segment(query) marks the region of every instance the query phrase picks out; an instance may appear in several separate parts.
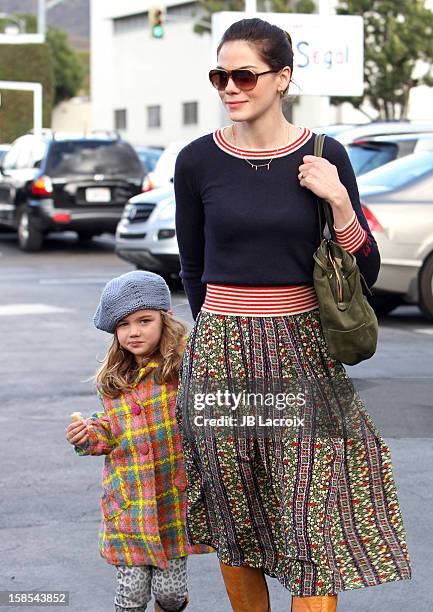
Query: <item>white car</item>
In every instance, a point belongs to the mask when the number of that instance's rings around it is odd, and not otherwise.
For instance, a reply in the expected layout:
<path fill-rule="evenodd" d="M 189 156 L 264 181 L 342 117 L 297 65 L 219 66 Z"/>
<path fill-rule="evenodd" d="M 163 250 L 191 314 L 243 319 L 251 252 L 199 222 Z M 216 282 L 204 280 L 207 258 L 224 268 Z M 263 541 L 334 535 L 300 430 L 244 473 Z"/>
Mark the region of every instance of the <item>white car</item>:
<path fill-rule="evenodd" d="M 311 128 L 313 132 L 320 133 L 324 133 L 335 138 L 344 145 L 348 145 L 355 142 L 359 139 L 375 136 L 379 136 L 426 132 L 433 132 L 433 123 L 415 123 L 408 121 L 377 121 L 351 126 L 347 126 L 340 124 Z"/>
<path fill-rule="evenodd" d="M 161 155 L 156 164 L 154 171 L 149 173 L 146 177 L 143 184 L 143 191 L 147 192 L 153 189 L 170 185 L 173 181 L 176 158 L 179 153 L 190 141 L 174 141 L 168 145 Z"/>

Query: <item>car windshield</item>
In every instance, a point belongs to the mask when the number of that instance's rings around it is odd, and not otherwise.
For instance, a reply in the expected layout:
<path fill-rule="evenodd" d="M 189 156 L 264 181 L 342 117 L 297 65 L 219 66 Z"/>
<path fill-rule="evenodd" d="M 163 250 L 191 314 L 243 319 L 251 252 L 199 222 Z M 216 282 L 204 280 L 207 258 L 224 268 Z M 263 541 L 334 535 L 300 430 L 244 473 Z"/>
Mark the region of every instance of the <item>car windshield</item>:
<path fill-rule="evenodd" d="M 137 155 L 128 143 L 98 140 L 99 141 L 69 141 L 52 143 L 49 152 L 46 171 L 49 176 L 58 177 L 72 175 L 120 175 L 128 177 L 143 175 L 143 168 Z"/>
<path fill-rule="evenodd" d="M 146 150 L 140 149 L 142 150 L 137 150 L 137 154 L 138 154 L 143 165 L 146 171 L 150 172 L 154 171 L 159 158 L 160 158 L 162 151 L 158 150 L 152 151 L 154 150 Z"/>
<path fill-rule="evenodd" d="M 349 157 L 353 168 L 356 175 L 359 176 L 392 161 L 396 158 L 398 150 L 397 145 L 389 143 L 379 143 L 381 144 L 371 143 L 360 144 L 353 143 L 347 147 Z"/>
<path fill-rule="evenodd" d="M 358 178 L 359 189 L 368 188 L 370 192 L 372 188 L 377 188 L 378 191 L 389 190 L 399 188 L 422 176 L 433 172 L 433 151 L 424 150 L 404 157 L 391 162 L 372 171 Z"/>
<path fill-rule="evenodd" d="M 163 184 L 171 181 L 174 175 L 175 166 L 177 157 L 180 151 L 186 146 L 187 142 L 176 142 L 170 144 L 164 151 L 158 160 L 154 172 L 154 179 L 156 184 Z"/>

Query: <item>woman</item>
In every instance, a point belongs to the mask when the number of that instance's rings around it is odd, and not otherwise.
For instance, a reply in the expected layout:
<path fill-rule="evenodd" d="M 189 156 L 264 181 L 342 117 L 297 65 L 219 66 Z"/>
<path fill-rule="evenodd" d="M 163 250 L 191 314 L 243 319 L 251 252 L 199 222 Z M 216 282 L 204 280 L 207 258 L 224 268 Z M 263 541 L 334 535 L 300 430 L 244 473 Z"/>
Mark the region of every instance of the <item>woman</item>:
<path fill-rule="evenodd" d="M 233 124 L 196 140 L 181 151 L 175 170 L 176 222 L 183 282 L 195 321 L 183 359 L 177 408 L 188 477 L 188 532 L 192 543 L 209 544 L 217 550 L 222 574 L 233 609 L 238 612 L 264 612 L 271 609 L 264 574 L 277 578 L 292 594 L 292 611 L 335 611 L 339 591 L 410 578 L 411 572 L 389 451 L 356 395 L 351 405 L 357 415 L 357 434 L 338 436 L 299 430 L 296 436 L 278 435 L 275 427 L 265 438 L 221 436 L 208 427 L 203 434 L 195 424 L 193 398 L 217 382 L 230 387 L 240 380 L 310 381 L 319 395 L 339 406 L 344 392 L 352 387 L 343 366 L 329 356 L 322 332 L 313 281 L 313 254 L 321 238 L 316 195 L 331 203 L 337 240 L 356 257 L 357 263 L 369 286 L 377 279 L 380 262 L 377 246 L 362 211 L 355 177 L 344 147 L 332 138 L 325 138 L 324 159 L 313 156 L 314 133 L 286 122 L 281 101 L 289 86 L 293 69 L 293 52 L 289 35 L 277 27 L 259 19 L 246 19 L 233 24 L 225 33 L 218 47 L 218 67 L 209 75 Z M 310 425 L 315 428 L 323 415 L 313 401 Z"/>

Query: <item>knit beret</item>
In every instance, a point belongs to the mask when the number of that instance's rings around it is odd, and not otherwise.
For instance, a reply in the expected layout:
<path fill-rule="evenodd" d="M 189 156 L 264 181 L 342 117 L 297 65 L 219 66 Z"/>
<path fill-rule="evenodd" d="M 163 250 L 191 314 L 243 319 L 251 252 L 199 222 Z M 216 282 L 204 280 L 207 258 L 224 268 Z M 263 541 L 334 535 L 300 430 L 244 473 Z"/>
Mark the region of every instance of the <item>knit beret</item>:
<path fill-rule="evenodd" d="M 137 271 L 126 273 L 109 281 L 103 289 L 98 307 L 93 318 L 94 323 L 97 328 L 110 333 L 114 333 L 118 322 L 130 314 L 138 310 L 149 309 L 168 311 L 171 307 L 171 297 L 169 289 L 164 279 L 157 274 L 147 271 Z"/>

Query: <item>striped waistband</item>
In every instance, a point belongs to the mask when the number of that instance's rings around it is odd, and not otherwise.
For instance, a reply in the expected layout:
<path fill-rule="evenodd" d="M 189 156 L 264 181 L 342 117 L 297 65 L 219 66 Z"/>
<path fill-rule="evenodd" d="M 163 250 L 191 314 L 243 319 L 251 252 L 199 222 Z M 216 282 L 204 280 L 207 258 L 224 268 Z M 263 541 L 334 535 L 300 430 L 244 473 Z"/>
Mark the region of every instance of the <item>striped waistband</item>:
<path fill-rule="evenodd" d="M 318 303 L 314 286 L 295 285 L 282 287 L 249 287 L 215 284 L 207 284 L 205 300 L 202 307 L 203 311 L 217 314 L 243 316 L 282 316 L 302 313 L 318 308 Z"/>

